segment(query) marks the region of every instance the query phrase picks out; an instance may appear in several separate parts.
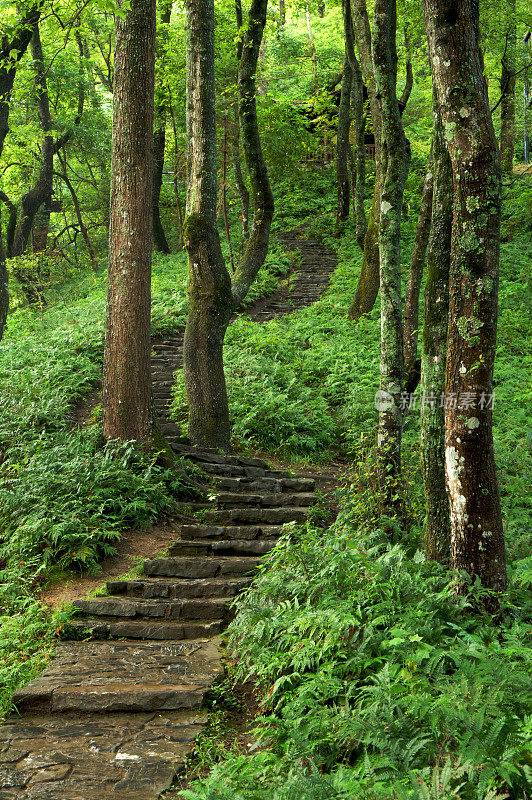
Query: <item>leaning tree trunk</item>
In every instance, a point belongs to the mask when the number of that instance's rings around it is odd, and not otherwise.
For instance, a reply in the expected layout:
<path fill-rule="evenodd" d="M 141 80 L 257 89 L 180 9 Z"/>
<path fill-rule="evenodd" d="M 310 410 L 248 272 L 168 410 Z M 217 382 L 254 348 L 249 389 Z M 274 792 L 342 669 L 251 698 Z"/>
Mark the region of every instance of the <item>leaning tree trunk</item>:
<path fill-rule="evenodd" d="M 482 585 L 493 594 L 506 588 L 505 547 L 492 435 L 493 368 L 495 359 L 499 268 L 501 197 L 501 173 L 498 147 L 492 123 L 479 40 L 478 5 L 468 0 L 423 0 L 424 11 L 432 70 L 453 172 L 454 208 L 451 251 L 449 328 L 446 375 L 445 444 L 446 475 L 450 506 L 451 530 L 451 564 L 454 569 L 479 577 Z M 492 594 L 488 606 L 497 607 L 496 595 Z"/>
<path fill-rule="evenodd" d="M 235 105 L 235 119 L 234 134 L 232 144 L 232 155 L 234 168 L 235 180 L 241 205 L 241 215 L 242 245 L 246 242 L 249 236 L 249 216 L 250 196 L 244 178 L 242 168 L 240 146 L 240 124 L 238 95 Z M 243 24 L 241 0 L 235 0 L 235 9 L 238 34 L 237 49 L 237 59 L 238 69 L 240 69 L 240 63 L 242 55 L 242 49 L 243 45 L 240 36 Z"/>
<path fill-rule="evenodd" d="M 152 238 L 153 121 L 155 44 L 155 0 L 132 0 L 130 9 L 123 18 L 117 17 L 114 67 L 113 132 L 106 339 L 105 343 L 103 385 L 103 433 L 105 439 L 134 440 L 147 445 L 151 437 L 150 317 Z"/>
<path fill-rule="evenodd" d="M 507 30 L 505 50 L 501 65 L 501 79 L 500 83 L 501 95 L 501 104 L 500 117 L 501 121 L 500 140 L 500 154 L 502 171 L 506 174 L 512 174 L 513 168 L 516 128 L 516 112 L 515 101 L 516 79 L 516 59 L 517 37 L 516 8 L 515 0 L 507 0 L 509 26 Z"/>
<path fill-rule="evenodd" d="M 364 252 L 364 242 L 367 229 L 367 223 L 364 205 L 365 191 L 365 121 L 363 93 L 363 82 L 361 69 L 353 47 L 352 51 L 353 61 L 353 73 L 351 101 L 352 105 L 355 133 L 355 143 L 354 170 L 352 170 L 352 200 L 357 244 Z"/>
<path fill-rule="evenodd" d="M 434 127 L 432 156 L 433 188 L 432 213 L 427 254 L 427 277 L 425 289 L 422 352 L 421 458 L 426 502 L 426 512 L 424 533 L 426 558 L 448 564 L 450 557 L 450 521 L 445 479 L 445 441 L 444 408 L 442 400 L 444 396 L 449 302 L 449 276 L 452 222 L 453 192 L 451 167 L 435 96 L 433 106 Z"/>
<path fill-rule="evenodd" d="M 344 21 L 345 47 L 345 54 L 340 99 L 338 110 L 336 157 L 337 199 L 336 225 L 338 230 L 341 223 L 348 219 L 350 207 L 350 190 L 348 166 L 349 134 L 351 121 L 350 116 L 351 94 L 353 77 L 352 60 L 348 55 L 349 41 L 349 34 L 348 29 L 352 27 L 350 4 L 349 0 L 343 0 L 342 6 Z"/>
<path fill-rule="evenodd" d="M 370 24 L 365 0 L 355 0 L 353 6 L 353 17 L 356 39 L 364 82 L 367 88 L 374 133 L 375 153 L 375 180 L 373 198 L 364 240 L 364 257 L 360 276 L 354 298 L 349 309 L 349 318 L 356 321 L 362 316 L 370 313 L 375 303 L 378 294 L 380 282 L 379 271 L 379 228 L 382 186 L 386 172 L 386 156 L 382 144 L 382 112 L 377 95 L 372 57 L 372 48 Z"/>
<path fill-rule="evenodd" d="M 403 338 L 403 351 L 405 383 L 409 383 L 414 372 L 417 358 L 417 351 L 419 320 L 419 297 L 425 259 L 431 224 L 433 189 L 433 175 L 432 154 L 430 155 L 423 190 L 420 210 L 405 296 Z"/>
<path fill-rule="evenodd" d="M 401 283 L 401 247 L 400 236 L 403 196 L 410 160 L 410 148 L 404 134 L 396 96 L 396 76 L 394 60 L 395 26 L 395 0 L 376 0 L 374 17 L 373 56 L 376 83 L 382 106 L 384 141 L 387 153 L 387 167 L 383 187 L 379 231 L 380 255 L 381 327 L 380 392 L 387 402 L 382 403 L 379 415 L 378 442 L 377 454 L 382 487 L 389 487 L 389 480 L 399 476 L 401 464 L 401 441 L 403 418 L 401 406 L 401 394 L 403 386 L 402 312 Z"/>

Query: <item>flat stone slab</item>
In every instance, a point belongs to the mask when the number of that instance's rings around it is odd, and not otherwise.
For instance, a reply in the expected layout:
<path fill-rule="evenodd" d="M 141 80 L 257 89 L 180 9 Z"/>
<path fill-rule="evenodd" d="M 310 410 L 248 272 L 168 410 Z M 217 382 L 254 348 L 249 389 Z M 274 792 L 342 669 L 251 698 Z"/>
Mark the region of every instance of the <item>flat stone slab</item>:
<path fill-rule="evenodd" d="M 154 800 L 170 787 L 192 749 L 192 741 L 205 727 L 208 718 L 204 712 L 169 712 L 103 715 L 87 714 L 82 717 L 71 714 L 35 715 L 29 717 L 9 718 L 4 726 L 0 726 L 0 800 L 115 800 Z"/>
<path fill-rule="evenodd" d="M 171 641 L 157 642 L 64 642 L 58 645 L 52 662 L 40 676 L 15 693 L 13 701 L 19 711 L 30 709 L 45 712 L 129 711 L 134 712 L 199 707 L 208 688 L 223 672 L 216 640 L 197 640 L 180 643 Z"/>

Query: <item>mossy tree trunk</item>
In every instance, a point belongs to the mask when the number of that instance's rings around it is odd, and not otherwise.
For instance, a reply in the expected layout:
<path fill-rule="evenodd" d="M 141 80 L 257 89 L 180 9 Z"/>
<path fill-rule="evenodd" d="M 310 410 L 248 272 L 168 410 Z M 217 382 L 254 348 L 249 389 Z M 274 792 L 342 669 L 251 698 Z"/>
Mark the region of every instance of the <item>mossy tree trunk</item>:
<path fill-rule="evenodd" d="M 444 407 L 441 401 L 444 392 L 446 363 L 449 302 L 449 281 L 453 196 L 451 165 L 435 96 L 433 106 L 433 134 L 432 157 L 433 187 L 432 212 L 427 253 L 427 276 L 425 289 L 422 348 L 421 458 L 426 502 L 426 512 L 424 533 L 426 558 L 448 564 L 450 557 L 450 525 L 449 508 L 445 480 L 445 448 Z"/>
<path fill-rule="evenodd" d="M 377 455 L 380 475 L 383 487 L 399 475 L 401 464 L 401 444 L 403 417 L 401 406 L 401 395 L 403 388 L 403 358 L 400 236 L 403 196 L 410 160 L 410 147 L 404 133 L 396 95 L 396 66 L 395 55 L 396 13 L 395 0 L 376 0 L 374 18 L 373 43 L 373 57 L 376 83 L 382 108 L 384 144 L 387 152 L 386 169 L 381 202 L 379 232 L 381 311 L 381 328 L 380 391 L 387 402 L 382 403 L 379 418 Z"/>
<path fill-rule="evenodd" d="M 5 330 L 9 308 L 9 297 L 8 272 L 6 262 L 6 254 L 3 242 L 2 228 L 1 207 L 0 208 L 0 342 Z"/>
<path fill-rule="evenodd" d="M 238 77 L 240 123 L 254 206 L 252 229 L 242 258 L 231 281 L 221 250 L 216 220 L 216 152 L 214 54 L 214 0 L 187 0 L 187 107 L 188 171 L 187 211 L 184 227 L 184 236 L 189 258 L 188 288 L 190 304 L 184 343 L 184 373 L 189 405 L 189 435 L 194 444 L 230 450 L 230 424 L 223 363 L 223 339 L 232 314 L 245 297 L 266 256 L 274 207 L 273 199 L 260 143 L 255 102 L 255 77 L 266 16 L 267 0 L 253 0 L 249 12 Z"/>
<path fill-rule="evenodd" d="M 351 97 L 353 77 L 352 60 L 349 51 L 353 46 L 352 24 L 350 0 L 343 0 L 342 7 L 344 24 L 345 54 L 340 99 L 338 110 L 336 156 L 337 200 L 336 224 L 338 230 L 340 224 L 349 218 L 350 207 L 350 188 L 348 166 L 349 135 L 351 122 L 350 115 Z"/>
<path fill-rule="evenodd" d="M 159 252 L 167 254 L 171 252 L 162 223 L 160 213 L 160 196 L 163 180 L 166 139 L 166 128 L 167 108 L 163 96 L 164 90 L 160 79 L 156 80 L 155 95 L 155 116 L 153 158 L 153 187 L 152 196 L 153 218 L 153 240 L 154 248 Z M 167 26 L 170 22 L 171 14 L 171 3 L 166 2 L 162 4 L 159 17 L 157 37 L 157 55 L 163 61 L 168 48 Z"/>
<path fill-rule="evenodd" d="M 431 224 L 433 189 L 433 177 L 432 154 L 428 164 L 423 189 L 420 212 L 416 229 L 416 234 L 405 295 L 403 337 L 403 349 L 405 381 L 408 385 L 415 370 L 415 364 L 417 357 L 417 351 L 419 320 L 419 297 L 425 259 Z"/>
<path fill-rule="evenodd" d="M 517 20 L 516 15 L 516 0 L 505 0 L 508 13 L 508 27 L 506 33 L 505 49 L 501 64 L 501 77 L 500 81 L 501 99 L 500 117 L 501 121 L 500 140 L 500 150 L 502 172 L 509 175 L 513 173 L 513 165 L 516 130 L 516 105 L 515 101 L 516 81 Z"/>
<path fill-rule="evenodd" d="M 105 342 L 103 381 L 103 434 L 105 439 L 135 440 L 143 444 L 150 443 L 152 427 L 150 359 L 151 348 L 150 321 L 152 238 L 153 125 L 154 103 L 155 31 L 156 27 L 155 0 L 133 0 L 124 18 L 117 17 L 114 64 L 113 129 L 106 337 Z"/>
<path fill-rule="evenodd" d="M 241 205 L 241 218 L 242 244 L 246 242 L 249 236 L 249 218 L 250 196 L 245 181 L 242 169 L 241 153 L 240 148 L 240 121 L 238 95 L 235 106 L 235 116 L 234 133 L 232 143 L 232 155 L 234 170 L 235 180 Z M 243 24 L 241 0 L 235 0 L 235 11 L 238 34 L 237 47 L 237 64 L 239 70 L 242 54 L 242 42 L 241 33 Z M 284 16 L 281 24 L 284 24 Z"/>
<path fill-rule="evenodd" d="M 353 0 L 353 19 L 360 64 L 364 82 L 367 88 L 373 126 L 375 149 L 375 180 L 372 204 L 364 239 L 364 252 L 362 268 L 355 295 L 349 309 L 349 318 L 356 321 L 362 316 L 371 312 L 377 297 L 380 283 L 379 270 L 379 226 L 382 188 L 386 167 L 386 154 L 382 145 L 382 113 L 377 94 L 372 56 L 372 39 L 366 0 Z"/>
<path fill-rule="evenodd" d="M 495 465 L 492 430 L 493 368 L 495 359 L 500 246 L 501 178 L 499 150 L 492 123 L 479 40 L 478 5 L 465 0 L 424 0 L 423 4 L 433 76 L 453 173 L 454 210 L 451 247 L 449 328 L 446 371 L 445 458 L 451 522 L 451 566 L 459 572 L 464 570 L 472 577 L 478 576 L 482 584 L 491 594 L 486 606 L 496 608 L 497 594 L 506 588 L 505 550 L 499 493 Z"/>
<path fill-rule="evenodd" d="M 364 241 L 367 229 L 367 223 L 364 205 L 366 164 L 365 157 L 365 121 L 363 93 L 363 82 L 361 69 L 353 47 L 351 53 L 353 60 L 352 68 L 353 72 L 351 102 L 352 108 L 355 144 L 354 167 L 352 171 L 352 201 L 357 243 L 364 251 Z"/>

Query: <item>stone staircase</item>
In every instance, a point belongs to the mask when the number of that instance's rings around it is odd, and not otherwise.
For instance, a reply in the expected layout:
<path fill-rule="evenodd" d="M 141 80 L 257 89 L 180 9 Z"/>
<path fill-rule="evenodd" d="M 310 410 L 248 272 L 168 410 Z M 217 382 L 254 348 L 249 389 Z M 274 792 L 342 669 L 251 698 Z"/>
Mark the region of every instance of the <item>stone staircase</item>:
<path fill-rule="evenodd" d="M 46 671 L 13 696 L 17 710 L 0 729 L 0 800 L 156 800 L 173 782 L 191 752 L 194 740 L 207 724 L 207 714 L 201 709 L 210 688 L 223 674 L 219 636 L 231 619 L 230 603 L 248 585 L 261 557 L 274 547 L 285 523 L 305 521 L 316 499 L 314 479 L 270 468 L 266 461 L 192 449 L 168 415 L 174 371 L 182 364 L 182 334 L 153 342 L 152 374 L 155 402 L 162 430 L 173 449 L 182 457 L 193 461 L 203 472 L 209 485 L 209 501 L 181 508 L 174 522 L 176 538 L 164 557 L 146 560 L 138 577 L 107 582 L 107 595 L 76 601 L 77 612 Z M 281 287 L 275 294 L 248 307 L 245 315 L 263 322 L 315 302 L 323 292 L 337 263 L 335 255 L 315 242 L 299 239 L 297 230 L 283 236 L 284 244 L 302 250 L 302 262 L 289 286 Z"/>
<path fill-rule="evenodd" d="M 201 468 L 210 484 L 210 503 L 181 510 L 175 525 L 176 539 L 163 557 L 147 560 L 139 577 L 107 582 L 107 595 L 76 601 L 77 614 L 65 633 L 72 639 L 59 643 L 51 663 L 41 676 L 17 692 L 13 698 L 20 716 L 9 718 L 0 733 L 0 800 L 106 800 L 156 800 L 172 783 L 191 750 L 193 740 L 206 725 L 206 716 L 201 710 L 208 689 L 223 673 L 218 637 L 231 619 L 230 605 L 236 594 L 248 585 L 262 555 L 272 550 L 286 522 L 303 522 L 316 500 L 314 480 L 271 468 L 262 460 L 198 451 L 178 440 L 171 443 L 181 456 L 190 459 Z"/>

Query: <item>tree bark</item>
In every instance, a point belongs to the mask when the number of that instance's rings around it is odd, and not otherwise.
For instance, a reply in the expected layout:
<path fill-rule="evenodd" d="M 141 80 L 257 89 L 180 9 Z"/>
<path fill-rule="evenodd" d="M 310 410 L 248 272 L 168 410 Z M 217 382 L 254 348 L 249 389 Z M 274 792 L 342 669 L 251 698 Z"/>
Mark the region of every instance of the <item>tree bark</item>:
<path fill-rule="evenodd" d="M 505 50 L 501 64 L 501 78 L 500 82 L 501 96 L 501 102 L 500 117 L 501 121 L 500 140 L 500 151 L 501 165 L 503 173 L 511 175 L 513 171 L 513 165 L 516 129 L 516 106 L 515 102 L 516 76 L 517 27 L 516 18 L 516 5 L 515 0 L 507 0 L 509 25 L 507 30 Z"/>
<path fill-rule="evenodd" d="M 353 18 L 357 45 L 364 82 L 367 88 L 374 133 L 375 149 L 375 180 L 372 204 L 364 240 L 364 254 L 361 272 L 355 295 L 348 312 L 349 318 L 356 321 L 362 316 L 370 313 L 377 297 L 380 283 L 379 272 L 379 228 L 382 186 L 386 170 L 386 156 L 382 144 L 382 113 L 377 96 L 372 56 L 372 48 L 370 24 L 365 0 L 355 0 L 353 6 Z"/>
<path fill-rule="evenodd" d="M 256 109 L 256 73 L 263 33 L 266 22 L 267 0 L 252 0 L 248 16 L 248 26 L 243 44 L 243 49 L 238 78 L 240 126 L 247 170 L 250 179 L 251 195 L 253 199 L 254 209 L 251 232 L 242 259 L 234 274 L 232 284 L 233 308 L 238 308 L 244 299 L 266 257 L 268 250 L 271 225 L 274 213 L 274 199 L 261 146 Z"/>
<path fill-rule="evenodd" d="M 353 213 L 355 222 L 356 238 L 359 247 L 364 251 L 364 241 L 367 229 L 367 223 L 364 205 L 365 191 L 365 122 L 363 92 L 363 81 L 360 66 L 353 47 L 352 53 L 353 57 L 353 69 L 352 92 L 351 100 L 355 132 L 355 144 L 354 167 L 351 172 Z"/>
<path fill-rule="evenodd" d="M 155 122 L 153 152 L 153 191 L 152 195 L 153 217 L 153 241 L 155 249 L 159 252 L 169 254 L 170 250 L 160 216 L 160 194 L 163 182 L 164 162 L 166 139 L 166 104 L 161 98 L 163 87 L 156 82 Z M 171 4 L 166 3 L 161 10 L 159 22 L 162 27 L 156 41 L 161 50 L 160 57 L 164 58 L 168 48 L 168 38 L 166 32 L 166 27 L 169 23 L 171 18 Z"/>
<path fill-rule="evenodd" d="M 451 167 L 436 99 L 434 94 L 433 107 L 433 189 L 432 212 L 427 257 L 427 277 L 425 289 L 422 352 L 421 458 L 426 502 L 426 512 L 424 532 L 426 558 L 442 563 L 450 563 L 450 521 L 445 479 L 445 442 L 444 405 L 440 400 L 444 397 L 449 303 L 449 281 L 453 196 Z"/>
<path fill-rule="evenodd" d="M 478 4 L 465 0 L 424 0 L 423 5 L 434 81 L 453 172 L 454 211 L 451 250 L 449 327 L 446 374 L 445 442 L 446 477 L 450 506 L 451 530 L 451 566 L 460 573 L 464 569 L 471 577 L 478 576 L 483 586 L 491 593 L 488 607 L 497 608 L 496 595 L 506 588 L 505 550 L 498 484 L 496 475 L 492 431 L 493 366 L 495 357 L 499 268 L 501 198 L 501 175 L 499 151 L 491 119 L 479 40 Z"/>
<path fill-rule="evenodd" d="M 113 134 L 106 336 L 104 358 L 103 389 L 103 434 L 105 439 L 132 440 L 147 445 L 151 439 L 150 310 L 152 239 L 153 121 L 154 111 L 155 17 L 155 0 L 132 0 L 130 9 L 123 18 L 117 17 L 114 67 Z"/>
<path fill-rule="evenodd" d="M 403 418 L 401 407 L 401 394 L 403 386 L 403 363 L 401 273 L 401 250 L 400 235 L 403 195 L 410 162 L 410 147 L 404 134 L 396 96 L 395 27 L 395 0 L 376 0 L 374 17 L 373 56 L 376 83 L 382 107 L 384 145 L 387 151 L 386 170 L 382 194 L 379 229 L 381 312 L 381 329 L 380 392 L 387 401 L 380 406 L 377 456 L 382 486 L 387 487 L 399 475 L 401 466 L 401 442 Z"/>
<path fill-rule="evenodd" d="M 185 243 L 189 257 L 189 310 L 184 345 L 184 372 L 189 404 L 189 435 L 194 444 L 230 450 L 230 425 L 223 362 L 223 339 L 232 314 L 245 297 L 267 254 L 274 204 L 260 142 L 255 101 L 255 77 L 266 16 L 267 0 L 253 0 L 249 12 L 238 78 L 240 122 L 246 160 L 254 203 L 254 215 L 251 233 L 241 261 L 231 281 L 222 255 L 216 221 L 216 153 L 214 55 L 214 0 L 187 0 L 187 110 L 188 170 L 187 213 L 184 226 Z"/>
<path fill-rule="evenodd" d="M 0 340 L 1 342 L 6 326 L 9 309 L 9 290 L 8 279 L 9 279 L 6 262 L 6 254 L 3 242 L 1 208 L 0 209 Z"/>
<path fill-rule="evenodd" d="M 305 7 L 305 12 L 307 29 L 309 41 L 312 60 L 313 67 L 314 87 L 314 93 L 317 89 L 317 71 L 318 65 L 317 54 L 312 28 L 310 14 L 310 10 L 308 2 Z"/>
<path fill-rule="evenodd" d="M 236 186 L 239 195 L 241 206 L 242 234 L 242 243 L 245 243 L 249 237 L 249 214 L 250 196 L 243 176 L 240 149 L 240 132 L 239 101 L 237 96 L 235 107 L 235 124 L 234 135 L 232 143 L 232 153 Z M 235 0 L 235 8 L 237 28 L 239 35 L 237 43 L 237 64 L 239 70 L 242 54 L 242 41 L 240 34 L 243 24 L 241 0 Z"/>
<path fill-rule="evenodd" d="M 338 230 L 341 223 L 348 219 L 350 207 L 350 189 L 348 167 L 349 136 L 351 120 L 350 115 L 351 96 L 353 80 L 352 57 L 350 49 L 354 51 L 353 42 L 351 8 L 350 0 L 343 0 L 342 6 L 344 25 L 345 51 L 344 65 L 342 78 L 340 99 L 338 111 L 336 157 L 337 191 L 337 203 L 336 224 Z"/>
<path fill-rule="evenodd" d="M 232 313 L 231 280 L 223 258 L 216 221 L 217 190 L 216 183 L 217 166 L 216 159 L 214 46 L 214 0 L 187 0 L 187 100 L 188 182 L 186 215 L 184 223 L 184 239 L 189 258 L 188 284 L 189 310 L 184 341 L 184 374 L 189 406 L 188 432 L 193 444 L 230 450 L 230 424 L 223 361 L 223 340 Z"/>
<path fill-rule="evenodd" d="M 407 385 L 414 371 L 417 357 L 417 351 L 419 320 L 419 297 L 425 259 L 431 224 L 433 189 L 433 166 L 431 153 L 428 164 L 424 184 L 420 210 L 405 296 L 403 338 L 404 371 Z"/>
<path fill-rule="evenodd" d="M 280 26 L 284 26 L 286 22 L 286 13 L 285 0 L 279 0 L 279 12 Z"/>

